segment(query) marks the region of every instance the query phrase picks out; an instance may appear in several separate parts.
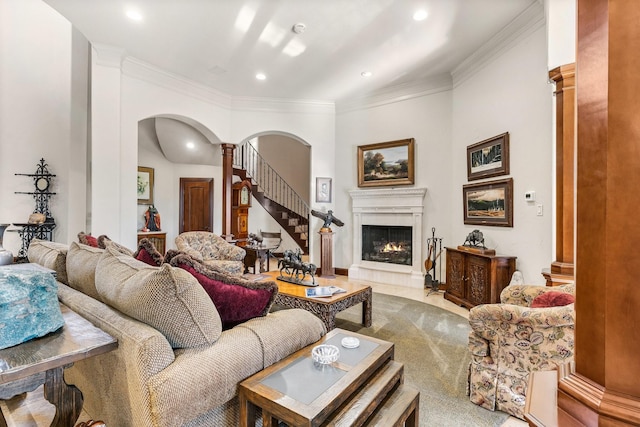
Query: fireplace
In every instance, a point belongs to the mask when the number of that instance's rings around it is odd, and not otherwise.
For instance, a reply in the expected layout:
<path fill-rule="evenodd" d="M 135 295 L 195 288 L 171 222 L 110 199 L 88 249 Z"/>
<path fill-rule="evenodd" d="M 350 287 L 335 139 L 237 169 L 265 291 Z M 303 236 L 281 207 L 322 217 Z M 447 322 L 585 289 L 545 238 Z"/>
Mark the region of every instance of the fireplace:
<path fill-rule="evenodd" d="M 362 225 L 362 260 L 403 265 L 411 265 L 412 257 L 412 227 L 404 226 L 392 226 Z"/>
<path fill-rule="evenodd" d="M 422 247 L 424 243 L 422 239 L 425 188 L 387 188 L 381 189 L 351 190 L 353 218 L 352 227 L 354 240 L 353 249 L 352 264 L 349 269 L 349 277 L 369 281 L 418 288 L 424 288 L 424 280 Z"/>

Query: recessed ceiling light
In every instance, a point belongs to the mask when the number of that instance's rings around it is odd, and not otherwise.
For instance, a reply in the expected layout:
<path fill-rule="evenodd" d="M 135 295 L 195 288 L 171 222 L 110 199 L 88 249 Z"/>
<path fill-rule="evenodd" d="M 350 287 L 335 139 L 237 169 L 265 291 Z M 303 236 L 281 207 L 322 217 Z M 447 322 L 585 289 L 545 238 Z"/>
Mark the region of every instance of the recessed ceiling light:
<path fill-rule="evenodd" d="M 256 79 L 260 80 L 264 80 L 266 79 L 266 75 L 263 73 L 259 73 L 255 75 Z"/>
<path fill-rule="evenodd" d="M 126 16 L 130 19 L 136 21 L 142 21 L 143 17 L 141 13 L 137 11 L 133 10 L 129 10 L 126 12 Z"/>
<path fill-rule="evenodd" d="M 372 76 L 372 72 L 370 71 L 363 71 L 361 74 L 362 77 L 370 77 Z"/>
<path fill-rule="evenodd" d="M 423 10 L 417 10 L 413 15 L 413 19 L 417 21 L 422 21 L 426 19 L 428 15 L 427 11 Z"/>
<path fill-rule="evenodd" d="M 195 144 L 192 142 L 190 141 L 186 143 L 186 147 L 191 150 L 195 148 Z"/>
<path fill-rule="evenodd" d="M 306 29 L 306 25 L 303 23 L 295 23 L 297 24 L 293 25 L 292 30 L 295 34 L 300 34 L 304 33 Z"/>

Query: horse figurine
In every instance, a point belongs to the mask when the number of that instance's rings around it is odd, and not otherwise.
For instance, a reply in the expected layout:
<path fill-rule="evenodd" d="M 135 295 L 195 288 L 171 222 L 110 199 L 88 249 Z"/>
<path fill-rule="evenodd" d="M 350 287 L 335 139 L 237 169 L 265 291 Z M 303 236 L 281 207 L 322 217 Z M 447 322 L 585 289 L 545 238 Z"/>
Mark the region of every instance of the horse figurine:
<path fill-rule="evenodd" d="M 311 263 L 302 262 L 300 249 L 295 251 L 291 250 L 284 250 L 283 257 L 278 262 L 278 266 L 280 273 L 280 278 L 284 279 L 283 273 L 285 273 L 289 276 L 288 281 L 291 281 L 295 283 L 299 283 L 303 282 L 308 274 L 311 276 L 313 285 L 315 285 L 315 274 L 317 267 Z"/>

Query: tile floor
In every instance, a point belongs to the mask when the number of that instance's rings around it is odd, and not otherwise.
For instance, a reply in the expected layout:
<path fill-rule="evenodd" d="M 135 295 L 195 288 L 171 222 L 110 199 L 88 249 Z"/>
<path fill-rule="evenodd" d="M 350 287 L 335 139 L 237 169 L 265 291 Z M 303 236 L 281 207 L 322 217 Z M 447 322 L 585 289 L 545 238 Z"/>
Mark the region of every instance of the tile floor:
<path fill-rule="evenodd" d="M 7 401 L 0 401 L 0 407 L 7 420 L 7 427 L 33 427 L 48 426 L 55 413 L 55 408 L 42 398 L 42 387 L 28 394 L 26 398 L 17 398 Z M 443 292 L 432 292 L 428 289 L 416 289 L 370 282 L 351 280 L 351 282 L 369 284 L 375 292 L 399 296 L 437 306 L 462 316 L 468 318 L 468 310 L 458 306 L 443 298 Z M 526 427 L 528 424 L 518 419 L 511 417 L 500 427 Z M 79 421 L 86 421 L 91 418 L 83 411 Z M 349 280 L 346 276 L 337 276 L 336 282 Z"/>

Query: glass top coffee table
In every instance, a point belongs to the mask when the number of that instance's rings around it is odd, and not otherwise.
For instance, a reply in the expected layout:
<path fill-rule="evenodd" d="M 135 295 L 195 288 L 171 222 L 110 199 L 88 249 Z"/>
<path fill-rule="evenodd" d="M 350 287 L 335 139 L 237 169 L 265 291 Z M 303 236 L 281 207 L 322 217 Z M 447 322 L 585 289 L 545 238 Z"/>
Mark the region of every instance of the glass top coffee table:
<path fill-rule="evenodd" d="M 340 420 L 347 425 L 363 425 L 372 415 L 383 416 L 392 412 L 403 413 L 399 416 L 410 425 L 417 425 L 418 391 L 403 385 L 403 365 L 393 360 L 395 346 L 391 343 L 340 329 L 334 329 L 322 339 L 243 381 L 239 386 L 240 414 L 240 426 L 255 426 L 256 407 L 262 409 L 263 427 L 278 426 L 278 419 L 290 426 L 317 426 L 330 421 Z M 311 357 L 312 348 L 320 344 L 332 344 L 339 348 L 340 355 L 337 361 L 328 365 L 315 364 Z M 345 348 L 340 344 L 344 337 L 356 337 L 361 342 L 357 348 Z"/>

